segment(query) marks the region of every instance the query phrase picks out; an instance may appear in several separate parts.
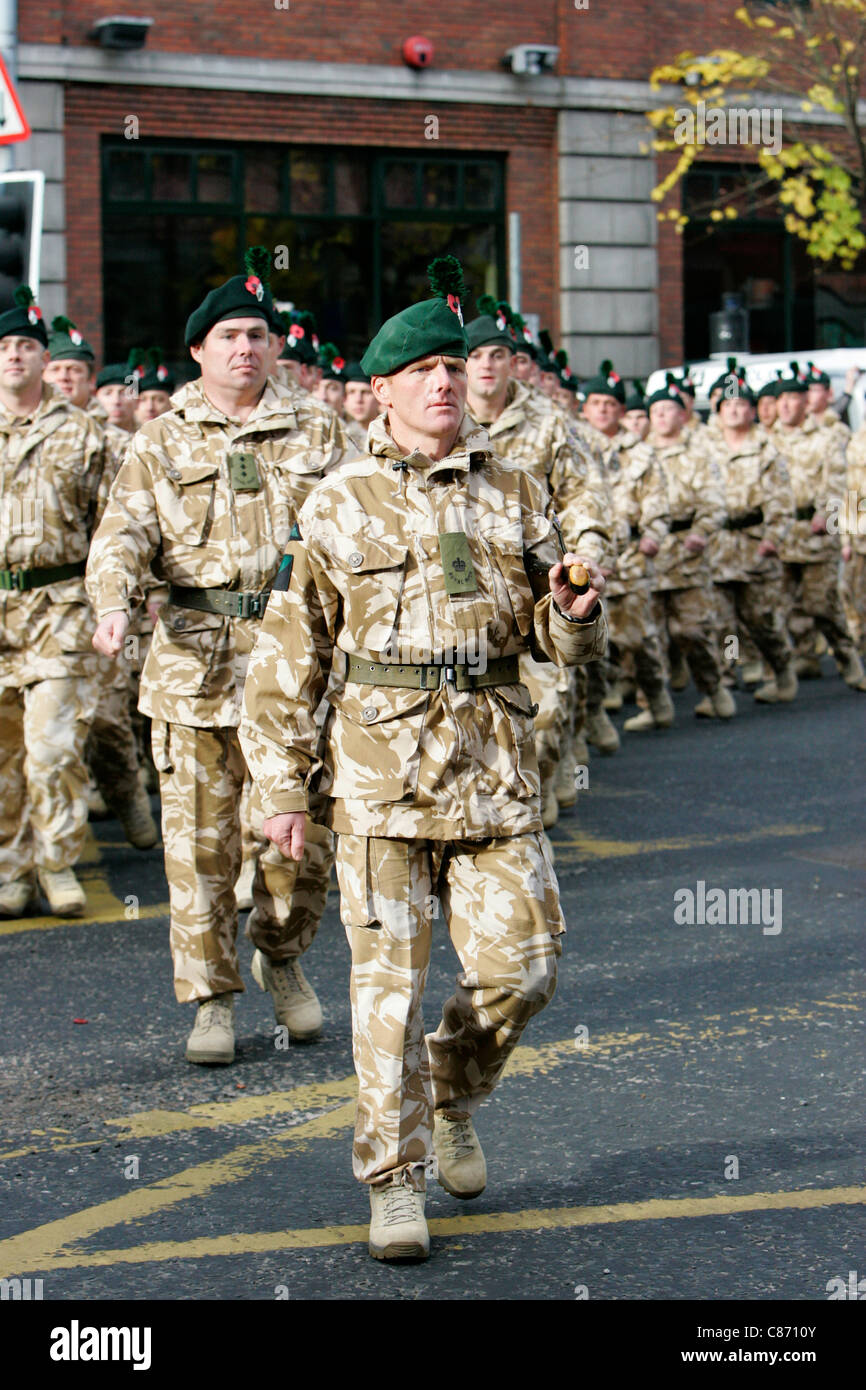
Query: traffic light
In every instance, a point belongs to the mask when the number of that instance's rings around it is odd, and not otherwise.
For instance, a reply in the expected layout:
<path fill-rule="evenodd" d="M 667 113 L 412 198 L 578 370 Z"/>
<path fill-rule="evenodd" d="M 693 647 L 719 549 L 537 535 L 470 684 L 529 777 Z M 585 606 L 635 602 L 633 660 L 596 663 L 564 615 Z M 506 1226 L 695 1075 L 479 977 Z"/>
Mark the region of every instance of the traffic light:
<path fill-rule="evenodd" d="M 0 173 L 0 313 L 12 307 L 14 290 L 23 283 L 29 284 L 38 300 L 39 286 L 43 204 L 45 175 L 41 171 Z"/>

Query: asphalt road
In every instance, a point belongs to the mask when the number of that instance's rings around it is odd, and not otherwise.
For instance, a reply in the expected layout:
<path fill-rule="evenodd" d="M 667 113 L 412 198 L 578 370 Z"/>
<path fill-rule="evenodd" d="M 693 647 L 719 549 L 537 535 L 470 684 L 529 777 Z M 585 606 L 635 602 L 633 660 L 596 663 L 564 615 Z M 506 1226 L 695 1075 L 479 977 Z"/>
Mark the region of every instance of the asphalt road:
<path fill-rule="evenodd" d="M 740 716 L 727 726 L 693 720 L 694 690 L 678 696 L 674 730 L 625 736 L 619 756 L 591 759 L 588 790 L 551 833 L 569 930 L 556 997 L 532 1025 L 477 1125 L 488 1158 L 489 1186 L 478 1200 L 461 1204 L 433 1183 L 427 1199 L 433 1255 L 425 1264 L 384 1266 L 366 1251 L 367 1197 L 350 1172 L 353 1082 L 346 946 L 335 891 L 305 966 L 323 1002 L 327 1027 L 318 1042 L 277 1050 L 270 1001 L 249 977 L 250 943 L 240 943 L 248 989 L 237 1009 L 238 1057 L 232 1068 L 192 1068 L 182 1055 L 193 1013 L 174 1002 L 167 942 L 167 896 L 160 849 L 136 854 L 111 821 L 97 824 L 82 872 L 92 911 L 78 923 L 37 917 L 0 925 L 3 982 L 0 1276 L 38 1279 L 43 1300 L 659 1300 L 827 1302 L 840 1281 L 866 1277 L 863 1078 L 866 1055 L 862 1001 L 866 879 L 866 804 L 863 793 L 866 697 L 847 691 L 825 662 L 825 679 L 802 686 L 798 703 L 773 710 L 738 694 Z M 457 962 L 440 921 L 427 992 L 427 1026 L 450 991 Z M 699 909 L 703 901 L 733 909 L 732 889 L 761 890 L 760 914 L 742 924 Z M 702 921 L 681 921 L 690 892 Z"/>

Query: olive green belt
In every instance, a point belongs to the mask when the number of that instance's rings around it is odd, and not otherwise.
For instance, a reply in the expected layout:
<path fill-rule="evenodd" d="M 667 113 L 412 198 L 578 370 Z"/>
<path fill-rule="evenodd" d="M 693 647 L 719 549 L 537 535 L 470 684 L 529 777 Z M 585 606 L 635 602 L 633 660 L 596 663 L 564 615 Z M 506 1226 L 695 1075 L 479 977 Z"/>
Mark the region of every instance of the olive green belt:
<path fill-rule="evenodd" d="M 26 591 L 60 582 L 67 579 L 84 575 L 86 570 L 86 559 L 57 566 L 14 570 L 0 570 L 0 590 L 11 590 Z"/>
<path fill-rule="evenodd" d="M 270 589 L 255 593 L 218 589 L 201 589 L 183 586 L 171 585 L 169 589 L 169 602 L 175 605 L 223 616 L 238 618 L 260 617 L 264 614 L 270 594 Z"/>
<path fill-rule="evenodd" d="M 519 664 L 517 655 L 491 659 L 483 674 L 466 665 L 425 664 L 415 665 L 377 662 L 354 655 L 348 655 L 347 681 L 362 684 L 428 690 L 436 690 L 445 682 L 453 684 L 457 692 L 499 685 L 513 684 L 519 682 Z"/>

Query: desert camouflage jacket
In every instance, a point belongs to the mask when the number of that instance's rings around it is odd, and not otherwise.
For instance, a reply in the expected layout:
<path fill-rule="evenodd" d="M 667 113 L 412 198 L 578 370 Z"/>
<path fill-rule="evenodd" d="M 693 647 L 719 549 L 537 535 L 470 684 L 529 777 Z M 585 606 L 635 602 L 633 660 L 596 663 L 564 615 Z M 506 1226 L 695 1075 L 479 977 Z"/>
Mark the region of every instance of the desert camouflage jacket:
<path fill-rule="evenodd" d="M 491 455 L 486 433 L 466 416 L 451 453 L 434 464 L 418 451 L 406 456 L 391 437 L 384 416 L 369 426 L 370 454 L 347 465 L 315 488 L 299 514 L 301 540 L 291 544 L 288 588 L 273 594 L 249 668 L 240 741 L 268 815 L 305 809 L 312 789 L 329 797 L 328 819 L 334 830 L 376 836 L 449 838 L 497 836 L 539 829 L 539 788 L 530 693 L 518 682 L 462 691 L 447 681 L 433 691 L 351 681 L 328 696 L 330 708 L 320 740 L 313 715 L 325 690 L 334 650 L 378 661 L 468 665 L 482 673 L 494 659 L 528 651 L 563 666 L 589 660 L 605 651 L 606 627 L 603 612 L 587 625 L 566 621 L 552 606 L 546 571 L 560 556 L 548 497 L 531 476 Z M 464 593 L 445 583 L 450 546 L 468 580 Z M 533 561 L 540 571 L 530 583 Z"/>
<path fill-rule="evenodd" d="M 787 429 L 777 419 L 770 436 L 787 462 L 796 511 L 813 511 L 825 517 L 843 497 L 846 485 L 846 452 L 849 433 L 840 423 L 828 427 L 819 423 L 815 417 L 807 416 L 801 426 Z M 840 545 L 839 533 L 812 534 L 809 516 L 795 517 L 782 549 L 782 560 L 791 563 L 813 563 L 838 557 Z"/>
<path fill-rule="evenodd" d="M 86 560 L 91 534 L 107 498 L 110 481 L 103 428 L 52 386 L 44 382 L 40 403 L 32 415 L 23 419 L 0 409 L 0 570 L 52 568 Z M 81 575 L 27 591 L 0 590 L 0 661 L 3 667 L 3 683 L 17 684 L 89 670 L 96 656 L 90 644 L 95 625 Z"/>
<path fill-rule="evenodd" d="M 757 554 L 761 540 L 771 540 L 780 552 L 792 524 L 793 498 L 786 463 L 771 439 L 760 427 L 753 425 L 741 442 L 729 447 L 721 429 L 705 432 L 694 447 L 718 467 L 722 479 L 727 520 L 725 529 L 717 532 L 709 548 L 714 582 L 742 582 L 758 576 L 779 576 L 782 562 L 777 556 Z M 731 526 L 761 509 L 763 519 L 741 528 Z"/>
<path fill-rule="evenodd" d="M 653 587 L 658 590 L 676 590 L 710 583 L 712 578 L 707 551 L 691 552 L 684 546 L 685 537 L 693 531 L 709 541 L 723 527 L 726 516 L 722 479 L 716 462 L 704 453 L 689 447 L 694 431 L 687 437 L 684 430 L 676 440 L 662 440 L 651 431 L 646 441 L 653 449 L 666 477 L 670 506 L 671 530 L 662 542 L 658 554 L 653 558 L 654 576 Z"/>
<path fill-rule="evenodd" d="M 550 492 L 568 550 L 581 553 L 598 561 L 611 552 L 611 540 L 607 529 L 610 517 L 610 498 L 598 465 L 566 426 L 558 414 L 537 400 L 523 383 L 515 380 L 510 383 L 504 409 L 494 422 L 482 425 L 496 454 L 526 471 Z"/>
<path fill-rule="evenodd" d="M 208 401 L 199 382 L 192 382 L 173 395 L 171 410 L 143 426 L 133 438 L 113 485 L 103 520 L 93 541 L 87 575 L 88 591 L 99 618 L 114 610 L 129 610 L 149 565 L 157 582 L 199 589 L 224 589 L 255 593 L 268 589 L 280 564 L 302 501 L 322 475 L 355 454 L 333 412 L 305 393 L 287 390 L 270 377 L 258 405 L 244 424 L 233 423 Z M 245 666 L 259 625 L 259 618 L 230 618 L 169 603 L 162 608 L 142 675 L 140 709 L 152 717 L 201 727 L 237 725 L 240 713 L 240 693 Z M 230 454 L 252 453 L 260 486 L 254 490 L 236 490 L 230 485 Z"/>
<path fill-rule="evenodd" d="M 594 430 L 603 462 L 612 502 L 614 538 L 617 554 L 614 570 L 608 581 L 607 592 L 611 598 L 620 596 L 636 583 L 651 584 L 654 574 L 653 562 L 639 550 L 639 541 L 646 533 L 660 545 L 668 533 L 670 516 L 667 482 L 664 472 L 651 447 L 621 427 L 612 438 Z"/>
<path fill-rule="evenodd" d="M 853 550 L 860 554 L 866 554 L 866 424 L 851 437 L 847 450 L 846 495 L 840 517 L 840 538 L 842 542 L 850 544 Z"/>

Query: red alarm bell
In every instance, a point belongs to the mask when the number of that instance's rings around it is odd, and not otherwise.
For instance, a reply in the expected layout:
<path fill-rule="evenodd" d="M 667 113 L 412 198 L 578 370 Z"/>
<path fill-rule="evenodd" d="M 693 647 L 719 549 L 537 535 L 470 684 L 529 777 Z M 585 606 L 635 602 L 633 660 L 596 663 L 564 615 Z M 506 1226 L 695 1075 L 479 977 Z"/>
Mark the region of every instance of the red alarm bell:
<path fill-rule="evenodd" d="M 432 65 L 434 53 L 432 42 L 422 36 L 413 36 L 403 43 L 402 54 L 404 61 L 410 66 L 417 69 L 428 67 Z"/>

